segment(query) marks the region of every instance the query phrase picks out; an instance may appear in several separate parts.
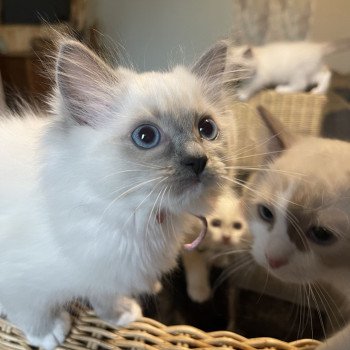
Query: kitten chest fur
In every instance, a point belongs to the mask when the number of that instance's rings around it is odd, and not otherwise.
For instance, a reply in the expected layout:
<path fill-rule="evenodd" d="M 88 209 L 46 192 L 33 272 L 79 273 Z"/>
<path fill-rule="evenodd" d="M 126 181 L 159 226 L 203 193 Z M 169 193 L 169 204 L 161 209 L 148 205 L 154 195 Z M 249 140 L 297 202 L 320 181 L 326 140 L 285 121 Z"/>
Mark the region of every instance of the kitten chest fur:
<path fill-rule="evenodd" d="M 34 270 L 40 280 L 47 274 L 45 289 L 48 293 L 69 293 L 71 297 L 80 295 L 82 290 L 113 292 L 128 294 L 150 290 L 153 282 L 165 271 L 173 267 L 181 242 L 180 235 L 173 234 L 170 230 L 178 230 L 179 224 L 176 215 L 169 215 L 161 226 L 150 213 L 153 205 L 147 203 L 136 210 L 140 201 L 137 195 L 129 194 L 128 201 L 116 201 L 111 209 L 110 203 L 93 191 L 80 180 L 79 173 L 86 170 L 63 166 L 60 162 L 65 155 L 53 152 L 45 142 L 42 136 L 49 128 L 47 120 L 28 117 L 24 123 L 16 119 L 7 121 L 0 126 L 0 130 L 9 130 L 23 136 L 23 144 L 16 142 L 16 148 L 10 137 L 1 139 L 1 149 L 12 149 L 12 160 L 7 159 L 8 166 L 3 171 L 13 185 L 9 187 L 7 182 L 6 194 L 1 201 L 2 242 L 0 264 L 8 267 L 0 270 L 16 271 L 20 265 L 24 266 L 12 277 L 1 275 L 0 280 L 12 281 L 16 286 L 23 281 L 23 288 L 30 278 L 35 283 Z M 43 166 L 37 170 L 38 152 L 43 160 Z M 6 249 L 14 244 L 15 239 L 18 250 Z M 1 153 L 0 161 L 5 161 L 6 153 Z M 8 205 L 16 201 L 16 207 Z M 139 246 L 144 246 L 144 251 L 140 251 Z M 70 155 L 73 163 L 75 155 Z M 18 184 L 24 184 L 19 190 Z M 49 155 L 44 153 L 50 149 Z M 148 234 L 144 235 L 146 228 Z"/>

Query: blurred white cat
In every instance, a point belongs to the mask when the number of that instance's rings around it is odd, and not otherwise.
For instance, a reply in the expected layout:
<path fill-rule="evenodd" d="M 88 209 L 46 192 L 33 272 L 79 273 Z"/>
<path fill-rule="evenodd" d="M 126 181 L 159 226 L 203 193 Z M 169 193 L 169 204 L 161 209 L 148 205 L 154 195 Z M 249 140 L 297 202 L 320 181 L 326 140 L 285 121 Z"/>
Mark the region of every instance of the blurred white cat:
<path fill-rule="evenodd" d="M 242 213 L 238 196 L 232 191 L 228 191 L 218 198 L 215 208 L 211 214 L 207 217 L 208 221 L 208 231 L 206 236 L 199 247 L 192 251 L 183 251 L 182 256 L 186 276 L 187 292 L 190 298 L 196 302 L 202 302 L 206 301 L 211 297 L 212 289 L 210 283 L 210 268 L 214 266 L 225 268 L 234 264 L 235 253 L 248 251 L 249 236 L 246 222 Z M 192 240 L 199 227 L 195 226 L 191 235 Z"/>
<path fill-rule="evenodd" d="M 308 87 L 313 86 L 311 93 L 320 94 L 326 93 L 330 84 L 331 76 L 331 72 L 325 63 L 325 57 L 333 53 L 350 49 L 350 39 L 347 38 L 329 42 L 309 42 L 305 41 L 287 42 L 275 42 L 260 46 L 247 46 L 231 47 L 227 62 L 228 68 L 235 67 L 235 71 L 239 66 L 242 72 L 239 87 L 238 85 L 237 97 L 243 101 L 247 100 L 263 88 L 274 86 L 276 91 L 280 93 L 289 93 L 305 91 Z"/>

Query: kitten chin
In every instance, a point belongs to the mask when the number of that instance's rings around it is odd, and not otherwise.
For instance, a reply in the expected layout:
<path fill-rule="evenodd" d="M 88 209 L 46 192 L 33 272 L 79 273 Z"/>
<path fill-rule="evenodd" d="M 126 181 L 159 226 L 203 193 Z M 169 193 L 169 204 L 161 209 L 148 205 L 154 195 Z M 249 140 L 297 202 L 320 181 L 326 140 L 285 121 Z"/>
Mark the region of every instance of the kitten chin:
<path fill-rule="evenodd" d="M 222 189 L 214 185 L 213 183 L 211 187 L 206 187 L 201 183 L 194 185 L 190 190 L 183 194 L 179 197 L 175 197 L 173 202 L 173 206 L 168 209 L 175 214 L 179 214 L 182 212 L 186 212 L 196 216 L 206 216 L 211 213 L 214 208 L 215 208 L 216 200 L 222 193 Z M 221 182 L 222 186 L 225 184 Z"/>

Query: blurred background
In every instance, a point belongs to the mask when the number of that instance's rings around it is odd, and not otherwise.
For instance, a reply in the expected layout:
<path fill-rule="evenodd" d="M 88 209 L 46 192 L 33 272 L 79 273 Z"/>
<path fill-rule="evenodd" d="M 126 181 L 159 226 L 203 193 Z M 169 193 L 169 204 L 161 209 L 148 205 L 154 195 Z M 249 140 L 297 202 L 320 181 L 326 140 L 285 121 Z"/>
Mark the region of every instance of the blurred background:
<path fill-rule="evenodd" d="M 305 39 L 321 41 L 344 37 L 350 34 L 350 2 L 345 0 L 175 0 L 3 0 L 0 3 L 0 70 L 3 77 L 5 88 L 11 88 L 22 94 L 30 94 L 40 102 L 38 96 L 46 91 L 49 83 L 42 74 L 43 69 L 36 59 L 46 53 L 50 38 L 54 31 L 75 33 L 80 39 L 88 43 L 98 51 L 104 49 L 108 51 L 106 55 L 111 60 L 133 65 L 137 70 L 162 70 L 179 63 L 189 64 L 210 45 L 218 39 L 229 36 L 235 43 L 260 45 L 270 41 L 283 40 L 301 40 Z M 327 59 L 333 69 L 342 74 L 350 71 L 350 52 L 342 52 Z"/>
<path fill-rule="evenodd" d="M 350 36 L 350 0 L 99 0 L 1 0 L 0 5 L 0 69 L 2 85 L 0 92 L 0 108 L 16 110 L 19 99 L 46 110 L 45 99 L 54 85 L 54 78 L 51 72 L 57 33 L 67 33 L 86 43 L 94 50 L 112 63 L 131 65 L 139 71 L 152 70 L 164 70 L 176 64 L 189 64 L 218 39 L 229 37 L 238 45 L 245 44 L 262 45 L 269 42 L 303 40 L 326 41 Z M 267 278 L 262 271 L 247 277 L 245 272 L 239 271 L 217 284 L 224 271 L 219 268 L 212 268 L 211 278 L 214 289 L 213 298 L 202 303 L 193 302 L 187 295 L 185 278 L 181 267 L 163 280 L 163 289 L 158 296 L 144 298 L 145 314 L 168 324 L 177 323 L 187 323 L 208 330 L 230 328 L 248 336 L 270 336 L 282 339 L 294 339 L 298 337 L 323 337 L 325 330 L 330 332 L 340 327 L 347 318 L 339 300 L 322 303 L 321 311 L 317 311 L 313 301 L 307 306 L 294 289 Z M 254 137 L 249 133 L 257 124 L 253 114 L 255 104 L 263 104 L 295 132 L 339 138 L 350 139 L 350 50 L 327 58 L 327 62 L 332 70 L 334 79 L 328 94 L 316 96 L 306 92 L 285 96 L 269 91 L 263 92 L 246 103 L 236 107 L 235 116 L 245 120 L 240 141 L 254 153 Z M 246 166 L 254 165 L 253 158 L 249 158 Z"/>

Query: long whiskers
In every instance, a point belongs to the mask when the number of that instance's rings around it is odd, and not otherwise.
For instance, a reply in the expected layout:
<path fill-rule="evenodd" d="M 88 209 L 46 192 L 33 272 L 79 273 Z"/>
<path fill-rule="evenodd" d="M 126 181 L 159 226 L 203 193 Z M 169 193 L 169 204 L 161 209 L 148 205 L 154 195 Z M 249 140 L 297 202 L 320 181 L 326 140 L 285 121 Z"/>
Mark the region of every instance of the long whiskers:
<path fill-rule="evenodd" d="M 136 184 L 138 185 L 133 186 L 119 195 L 111 201 L 109 205 L 106 207 L 101 216 L 103 218 L 106 212 L 120 199 L 124 197 L 128 194 L 133 192 L 138 189 L 147 184 L 157 180 L 162 179 L 162 176 L 160 176 L 155 178 Z"/>

